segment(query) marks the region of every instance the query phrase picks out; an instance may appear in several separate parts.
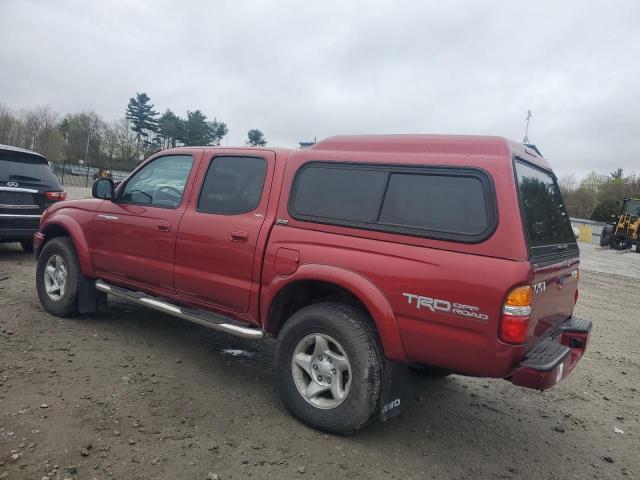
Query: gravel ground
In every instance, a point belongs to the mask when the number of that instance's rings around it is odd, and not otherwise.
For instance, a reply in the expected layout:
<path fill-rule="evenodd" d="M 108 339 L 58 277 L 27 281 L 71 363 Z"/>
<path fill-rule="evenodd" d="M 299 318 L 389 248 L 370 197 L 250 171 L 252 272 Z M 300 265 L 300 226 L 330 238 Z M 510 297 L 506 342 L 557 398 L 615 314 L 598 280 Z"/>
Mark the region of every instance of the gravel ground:
<path fill-rule="evenodd" d="M 581 268 L 585 270 L 634 278 L 640 280 L 640 253 L 636 252 L 635 245 L 632 250 L 619 251 L 593 244 L 579 243 L 581 254 Z"/>
<path fill-rule="evenodd" d="M 67 190 L 67 199 L 70 200 L 82 199 L 87 198 L 91 198 L 92 196 L 91 188 L 80 187 L 76 186 L 64 185 L 63 187 L 66 192 Z"/>
<path fill-rule="evenodd" d="M 253 343 L 210 331 L 170 317 L 114 301 L 109 314 L 62 320 L 46 314 L 40 306 L 34 288 L 34 259 L 13 245 L 0 245 L 0 270 L 10 277 L 0 282 L 0 479 L 93 478 L 155 479 L 260 478 L 537 479 L 640 478 L 640 362 L 637 303 L 640 280 L 583 271 L 577 314 L 594 320 L 593 338 L 584 359 L 569 378 L 552 390 L 542 393 L 515 387 L 504 381 L 453 376 L 439 381 L 411 374 L 401 416 L 384 424 L 377 422 L 355 436 L 343 438 L 319 433 L 295 421 L 284 410 L 273 387 L 270 342 Z"/>

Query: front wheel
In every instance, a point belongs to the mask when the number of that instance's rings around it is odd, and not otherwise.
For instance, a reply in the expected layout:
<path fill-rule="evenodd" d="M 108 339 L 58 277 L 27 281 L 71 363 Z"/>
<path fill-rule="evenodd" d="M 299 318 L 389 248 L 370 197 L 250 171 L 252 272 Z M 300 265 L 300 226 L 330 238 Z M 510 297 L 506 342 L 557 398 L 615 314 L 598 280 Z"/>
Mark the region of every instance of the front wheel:
<path fill-rule="evenodd" d="M 617 233 L 613 238 L 611 243 L 613 247 L 617 250 L 626 250 L 632 247 L 632 241 L 626 234 L 622 233 Z"/>
<path fill-rule="evenodd" d="M 347 305 L 326 302 L 307 306 L 293 314 L 279 333 L 274 362 L 274 369 L 276 384 L 284 405 L 294 417 L 315 428 L 339 434 L 351 434 L 366 425 L 374 416 L 377 410 L 381 387 L 384 359 L 377 333 L 370 319 L 362 312 Z"/>
<path fill-rule="evenodd" d="M 46 243 L 38 259 L 36 274 L 36 284 L 38 296 L 43 307 L 49 312 L 57 316 L 66 317 L 76 314 L 78 310 L 78 288 L 81 271 L 75 248 L 71 239 L 67 237 L 57 237 Z"/>
<path fill-rule="evenodd" d="M 605 225 L 603 228 L 600 239 L 600 246 L 605 247 L 610 245 L 611 244 L 612 236 L 613 238 L 614 229 L 612 225 Z"/>

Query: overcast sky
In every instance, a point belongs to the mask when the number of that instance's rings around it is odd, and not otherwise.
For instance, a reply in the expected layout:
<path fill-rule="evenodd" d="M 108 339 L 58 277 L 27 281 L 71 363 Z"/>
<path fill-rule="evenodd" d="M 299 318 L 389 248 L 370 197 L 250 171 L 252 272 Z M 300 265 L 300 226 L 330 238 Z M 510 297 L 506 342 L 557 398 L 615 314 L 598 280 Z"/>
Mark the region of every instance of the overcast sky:
<path fill-rule="evenodd" d="M 640 97 L 640 2 L 632 1 L 382 1 L 172 1 L 50 1 L 0 0 L 0 102 L 14 109 L 47 104 L 60 113 L 94 110 L 108 121 L 122 117 L 129 98 L 137 92 L 147 92 L 159 112 L 169 108 L 183 116 L 187 110 L 201 109 L 210 119 L 217 118 L 229 124 L 229 145 L 243 144 L 248 128 L 260 128 L 271 145 L 293 147 L 301 140 L 356 133 L 449 133 L 494 134 L 522 141 L 527 109 L 533 112 L 529 134 L 560 175 L 596 170 L 605 173 L 619 166 L 640 172 L 638 101 Z"/>

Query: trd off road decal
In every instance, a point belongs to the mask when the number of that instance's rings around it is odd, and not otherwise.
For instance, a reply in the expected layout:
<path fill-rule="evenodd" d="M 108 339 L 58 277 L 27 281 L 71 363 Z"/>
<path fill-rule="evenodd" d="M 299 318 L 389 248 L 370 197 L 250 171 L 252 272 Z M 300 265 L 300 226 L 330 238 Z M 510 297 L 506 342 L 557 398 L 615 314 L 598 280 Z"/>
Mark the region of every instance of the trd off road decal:
<path fill-rule="evenodd" d="M 481 313 L 479 307 L 455 302 L 451 302 L 447 300 L 439 299 L 408 293 L 403 293 L 410 305 L 415 305 L 417 309 L 425 308 L 433 312 L 449 313 L 463 317 L 476 319 L 485 321 L 489 319 L 488 315 Z"/>

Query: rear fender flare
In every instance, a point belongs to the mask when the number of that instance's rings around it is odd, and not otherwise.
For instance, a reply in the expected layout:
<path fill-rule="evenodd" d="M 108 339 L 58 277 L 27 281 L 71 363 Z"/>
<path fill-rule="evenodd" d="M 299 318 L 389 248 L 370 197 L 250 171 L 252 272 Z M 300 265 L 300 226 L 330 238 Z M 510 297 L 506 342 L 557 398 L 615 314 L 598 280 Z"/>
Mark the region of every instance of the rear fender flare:
<path fill-rule="evenodd" d="M 285 277 L 277 277 L 262 291 L 261 310 L 262 322 L 265 330 L 269 332 L 268 318 L 271 304 L 283 288 L 293 283 L 301 281 L 320 281 L 339 286 L 352 293 L 365 305 L 377 328 L 386 357 L 395 361 L 403 362 L 407 361 L 398 326 L 392 309 L 385 295 L 370 281 L 358 273 L 330 265 L 312 264 L 306 264 L 299 267 L 293 275 Z"/>
<path fill-rule="evenodd" d="M 78 257 L 83 275 L 90 277 L 95 277 L 95 272 L 91 264 L 88 244 L 86 240 L 84 232 L 76 220 L 69 216 L 64 214 L 58 214 L 47 220 L 41 230 L 45 237 L 45 244 L 51 239 L 47 234 L 47 230 L 54 226 L 60 227 L 67 231 L 74 244 L 75 249 Z"/>

